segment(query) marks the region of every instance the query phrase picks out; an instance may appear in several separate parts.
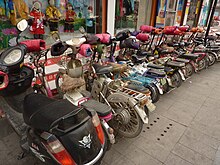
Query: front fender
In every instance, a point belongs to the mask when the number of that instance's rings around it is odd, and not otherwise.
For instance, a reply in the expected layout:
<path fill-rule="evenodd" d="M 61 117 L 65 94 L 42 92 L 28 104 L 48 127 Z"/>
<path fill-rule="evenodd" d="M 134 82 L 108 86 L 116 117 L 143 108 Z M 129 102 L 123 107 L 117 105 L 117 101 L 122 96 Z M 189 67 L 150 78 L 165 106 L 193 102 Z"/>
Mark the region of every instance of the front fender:
<path fill-rule="evenodd" d="M 120 93 L 115 93 L 111 94 L 111 95 L 107 97 L 107 101 L 110 103 L 116 103 L 125 102 L 129 104 L 129 106 L 133 107 L 136 110 L 143 122 L 144 123 L 148 123 L 148 117 L 144 109 L 145 108 L 142 108 L 139 106 L 137 101 L 131 97 L 124 95 Z"/>

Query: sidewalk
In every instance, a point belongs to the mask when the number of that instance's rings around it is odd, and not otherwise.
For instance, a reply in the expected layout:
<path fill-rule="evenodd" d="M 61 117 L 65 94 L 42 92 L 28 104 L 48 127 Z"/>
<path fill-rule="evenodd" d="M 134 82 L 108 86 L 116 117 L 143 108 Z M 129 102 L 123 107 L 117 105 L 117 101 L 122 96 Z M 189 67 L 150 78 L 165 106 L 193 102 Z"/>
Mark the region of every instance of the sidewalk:
<path fill-rule="evenodd" d="M 141 135 L 133 139 L 127 139 L 123 138 L 117 139 L 117 143 L 112 146 L 111 150 L 107 152 L 103 160 L 103 165 L 163 165 L 220 165 L 220 82 L 220 64 L 216 63 L 215 65 L 194 75 L 189 79 L 183 83 L 181 87 L 161 97 L 158 103 L 156 103 L 157 109 L 151 114 L 149 124 L 145 125 Z M 41 164 L 36 159 L 30 156 L 22 160 L 16 160 L 17 154 L 21 151 L 18 142 L 18 138 L 11 128 L 6 123 L 5 119 L 0 119 L 0 124 L 1 128 L 0 135 L 0 164 L 18 165 Z"/>

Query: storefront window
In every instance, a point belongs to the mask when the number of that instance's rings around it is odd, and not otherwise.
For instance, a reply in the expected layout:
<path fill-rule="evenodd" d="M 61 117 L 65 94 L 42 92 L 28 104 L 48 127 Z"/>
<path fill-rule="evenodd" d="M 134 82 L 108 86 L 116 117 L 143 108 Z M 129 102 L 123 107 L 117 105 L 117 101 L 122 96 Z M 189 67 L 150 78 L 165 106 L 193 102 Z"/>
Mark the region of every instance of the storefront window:
<path fill-rule="evenodd" d="M 177 24 L 179 24 L 180 23 L 175 21 L 177 21 L 176 18 L 179 14 L 180 16 L 182 12 L 182 6 L 183 0 L 178 0 L 180 1 L 174 0 L 159 0 L 158 3 L 157 9 L 156 24 L 157 27 L 170 26 Z"/>
<path fill-rule="evenodd" d="M 138 14 L 139 2 L 138 0 L 116 0 L 115 20 L 115 29 L 124 29 L 124 28 L 128 29 L 135 30 L 137 25 L 137 18 Z"/>

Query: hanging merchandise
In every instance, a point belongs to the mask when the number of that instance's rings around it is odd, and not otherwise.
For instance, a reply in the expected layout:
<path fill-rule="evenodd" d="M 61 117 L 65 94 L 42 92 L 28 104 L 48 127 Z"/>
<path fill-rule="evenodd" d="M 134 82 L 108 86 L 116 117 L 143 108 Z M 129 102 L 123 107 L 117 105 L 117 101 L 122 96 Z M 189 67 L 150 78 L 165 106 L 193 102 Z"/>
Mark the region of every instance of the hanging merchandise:
<path fill-rule="evenodd" d="M 76 14 L 73 9 L 73 7 L 71 3 L 68 3 L 66 7 L 66 15 L 65 22 L 64 31 L 67 32 L 74 32 L 74 20 L 76 16 Z"/>
<path fill-rule="evenodd" d="M 33 4 L 33 8 L 32 6 L 30 14 L 31 18 L 31 22 L 30 31 L 34 36 L 35 39 L 43 39 L 43 34 L 45 33 L 44 28 L 44 19 L 45 17 L 43 13 L 42 12 L 42 4 L 38 1 L 34 1 Z"/>
<path fill-rule="evenodd" d="M 58 24 L 59 20 L 61 17 L 62 16 L 60 12 L 56 6 L 55 7 L 55 3 L 54 0 L 48 0 L 49 5 L 46 9 L 46 17 L 49 24 L 50 30 L 51 31 L 58 31 Z"/>

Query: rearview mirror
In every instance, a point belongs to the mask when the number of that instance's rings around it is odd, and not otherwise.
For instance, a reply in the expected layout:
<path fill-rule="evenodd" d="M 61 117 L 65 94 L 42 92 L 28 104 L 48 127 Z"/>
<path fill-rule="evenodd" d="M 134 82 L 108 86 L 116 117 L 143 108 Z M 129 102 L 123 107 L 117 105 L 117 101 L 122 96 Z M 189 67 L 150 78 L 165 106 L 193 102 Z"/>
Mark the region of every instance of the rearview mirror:
<path fill-rule="evenodd" d="M 84 34 L 85 32 L 85 30 L 83 26 L 82 25 L 79 29 L 80 33 Z"/>
<path fill-rule="evenodd" d="M 25 31 L 25 30 L 28 26 L 28 22 L 24 19 L 20 21 L 17 23 L 17 28 L 20 32 Z"/>

